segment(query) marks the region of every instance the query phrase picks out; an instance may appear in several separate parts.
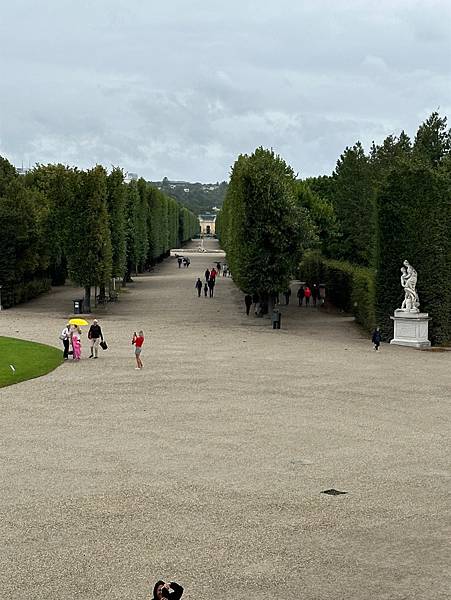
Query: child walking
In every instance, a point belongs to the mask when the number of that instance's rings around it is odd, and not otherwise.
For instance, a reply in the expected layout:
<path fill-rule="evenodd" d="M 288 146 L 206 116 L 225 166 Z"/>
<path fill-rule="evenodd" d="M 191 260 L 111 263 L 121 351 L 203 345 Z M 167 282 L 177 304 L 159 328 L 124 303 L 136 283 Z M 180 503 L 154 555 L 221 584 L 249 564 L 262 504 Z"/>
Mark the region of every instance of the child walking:
<path fill-rule="evenodd" d="M 135 347 L 135 355 L 137 366 L 135 367 L 135 371 L 143 368 L 143 364 L 140 357 L 142 349 L 142 346 L 144 342 L 144 335 L 141 329 L 138 334 L 134 332 L 132 340 L 132 343 Z"/>
<path fill-rule="evenodd" d="M 376 327 L 372 335 L 372 340 L 373 346 L 375 351 L 379 351 L 379 349 L 381 341 L 381 335 L 380 328 Z"/>

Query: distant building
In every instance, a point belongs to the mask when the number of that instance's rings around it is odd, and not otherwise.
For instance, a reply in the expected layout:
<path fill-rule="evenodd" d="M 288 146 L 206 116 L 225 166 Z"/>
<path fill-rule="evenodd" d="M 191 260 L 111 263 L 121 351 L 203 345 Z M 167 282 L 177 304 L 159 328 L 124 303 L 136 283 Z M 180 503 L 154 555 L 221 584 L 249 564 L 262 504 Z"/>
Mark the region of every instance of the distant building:
<path fill-rule="evenodd" d="M 124 182 L 128 184 L 129 183 L 132 181 L 137 181 L 138 179 L 138 175 L 135 173 L 127 172 L 126 174 L 125 172 Z"/>
<path fill-rule="evenodd" d="M 210 213 L 205 213 L 200 215 L 199 216 L 199 220 L 201 232 L 201 235 L 215 235 L 215 226 L 216 214 Z"/>
<path fill-rule="evenodd" d="M 20 168 L 16 168 L 16 170 L 17 174 L 21 176 L 25 176 L 31 169 L 23 167 L 18 167 Z"/>

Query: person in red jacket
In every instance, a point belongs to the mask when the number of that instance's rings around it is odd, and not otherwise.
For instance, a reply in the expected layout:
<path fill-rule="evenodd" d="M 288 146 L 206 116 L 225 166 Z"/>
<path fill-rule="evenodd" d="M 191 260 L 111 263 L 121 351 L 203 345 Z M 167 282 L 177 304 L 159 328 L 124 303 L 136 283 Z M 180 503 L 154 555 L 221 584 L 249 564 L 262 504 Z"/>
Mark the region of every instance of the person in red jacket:
<path fill-rule="evenodd" d="M 306 285 L 304 292 L 305 299 L 306 305 L 306 307 L 309 306 L 311 294 L 311 289 L 307 286 Z"/>
<path fill-rule="evenodd" d="M 143 364 L 140 356 L 142 351 L 142 346 L 144 342 L 144 335 L 141 329 L 138 334 L 134 332 L 131 344 L 135 346 L 135 355 L 137 366 L 135 369 L 138 370 L 143 368 Z"/>

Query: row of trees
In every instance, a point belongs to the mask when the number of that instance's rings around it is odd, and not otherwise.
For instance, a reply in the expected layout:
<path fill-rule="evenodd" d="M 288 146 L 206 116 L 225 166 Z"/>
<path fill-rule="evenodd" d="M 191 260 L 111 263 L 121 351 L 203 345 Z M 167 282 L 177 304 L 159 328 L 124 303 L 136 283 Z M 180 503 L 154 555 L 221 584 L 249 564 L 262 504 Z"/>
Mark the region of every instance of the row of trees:
<path fill-rule="evenodd" d="M 63 284 L 67 277 L 74 283 L 85 288 L 85 307 L 90 310 L 91 287 L 98 285 L 102 296 L 113 278 L 121 278 L 125 286 L 132 272 L 141 272 L 167 255 L 171 247 L 177 247 L 197 233 L 199 228 L 198 219 L 196 215 L 142 179 L 125 184 L 122 169 L 114 168 L 109 174 L 100 166 L 84 171 L 61 165 L 38 166 L 25 176 L 18 176 L 15 169 L 7 160 L 0 157 L 0 284 L 2 288 L 2 305 L 9 306 L 24 301 L 48 289 L 51 284 Z"/>
<path fill-rule="evenodd" d="M 314 193 L 329 200 L 334 209 L 339 225 L 339 236 L 321 247 L 321 255 L 327 259 L 339 259 L 347 269 L 350 264 L 360 269 L 365 268 L 371 279 L 368 288 L 372 319 L 363 323 L 369 325 L 380 324 L 385 339 L 391 338 L 392 326 L 390 315 L 401 305 L 403 294 L 400 284 L 400 267 L 405 258 L 417 269 L 419 277 L 417 287 L 421 304 L 420 309 L 429 313 L 432 319 L 430 326 L 431 340 L 435 345 L 451 342 L 451 135 L 446 118 L 434 112 L 419 128 L 413 141 L 403 132 L 397 137 L 390 135 L 379 145 L 373 144 L 367 155 L 360 143 L 344 150 L 331 177 L 310 178 L 306 183 Z"/>
<path fill-rule="evenodd" d="M 392 330 L 390 316 L 401 304 L 400 267 L 404 258 L 410 261 L 419 272 L 418 289 L 422 309 L 431 315 L 431 339 L 436 345 L 451 341 L 451 135 L 444 118 L 435 112 L 420 126 L 413 143 L 403 131 L 399 137 L 388 136 L 381 145 L 373 144 L 367 155 L 359 142 L 343 152 L 332 175 L 297 181 L 291 168 L 271 151 L 259 148 L 250 156 L 240 156 L 233 167 L 227 195 L 217 221 L 217 229 L 237 284 L 244 291 L 270 297 L 272 291 L 282 291 L 296 273 L 305 279 L 325 281 L 329 295 L 345 310 L 354 310 L 357 320 L 368 328 L 380 323 L 385 339 L 390 338 Z M 302 257 L 300 273 L 296 270 Z"/>

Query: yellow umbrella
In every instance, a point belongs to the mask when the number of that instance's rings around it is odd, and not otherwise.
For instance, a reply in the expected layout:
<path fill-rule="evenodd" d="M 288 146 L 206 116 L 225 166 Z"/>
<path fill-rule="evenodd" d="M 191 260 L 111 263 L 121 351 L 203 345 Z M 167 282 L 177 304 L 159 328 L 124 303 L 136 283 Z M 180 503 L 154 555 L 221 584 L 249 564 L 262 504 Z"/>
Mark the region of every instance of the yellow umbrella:
<path fill-rule="evenodd" d="M 89 323 L 85 320 L 80 318 L 73 318 L 69 320 L 69 324 L 80 326 L 87 326 L 88 324 Z"/>

